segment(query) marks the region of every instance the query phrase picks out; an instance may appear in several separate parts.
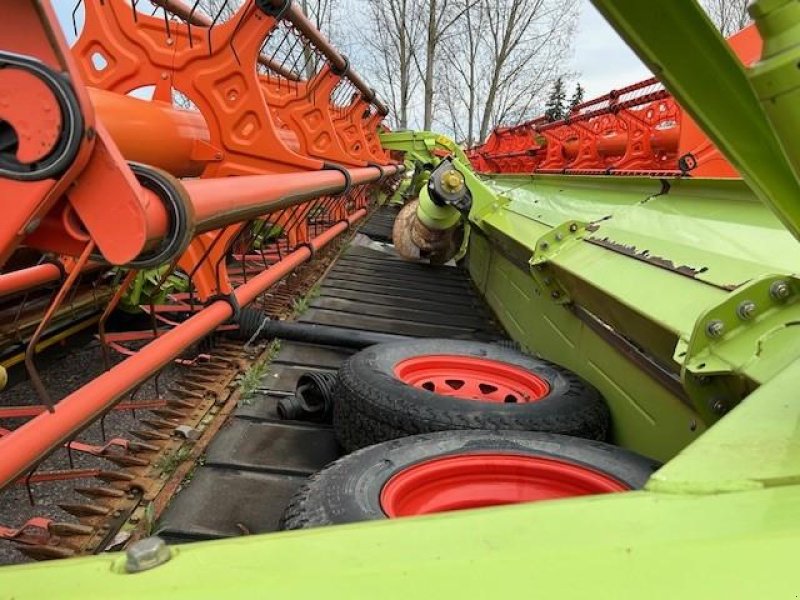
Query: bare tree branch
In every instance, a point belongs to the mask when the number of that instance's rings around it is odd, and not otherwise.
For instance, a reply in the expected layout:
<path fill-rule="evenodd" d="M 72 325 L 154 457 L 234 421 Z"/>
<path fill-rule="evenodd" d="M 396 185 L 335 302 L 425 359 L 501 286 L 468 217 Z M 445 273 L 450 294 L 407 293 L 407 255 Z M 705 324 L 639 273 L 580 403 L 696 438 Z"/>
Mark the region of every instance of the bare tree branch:
<path fill-rule="evenodd" d="M 712 21 L 716 24 L 723 36 L 727 37 L 743 28 L 751 22 L 747 9 L 751 1 L 749 0 L 703 0 L 701 3 L 705 9 Z"/>

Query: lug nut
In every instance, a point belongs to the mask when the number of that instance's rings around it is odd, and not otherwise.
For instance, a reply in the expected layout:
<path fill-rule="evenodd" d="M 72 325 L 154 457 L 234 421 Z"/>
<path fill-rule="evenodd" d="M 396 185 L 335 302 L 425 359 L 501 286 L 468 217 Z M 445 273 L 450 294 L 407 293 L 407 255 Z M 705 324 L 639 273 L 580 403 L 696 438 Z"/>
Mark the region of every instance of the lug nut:
<path fill-rule="evenodd" d="M 156 536 L 152 536 L 135 542 L 128 547 L 126 551 L 126 560 L 125 567 L 127 572 L 132 573 L 136 573 L 145 571 L 161 565 L 170 560 L 171 556 L 170 550 L 164 540 Z"/>
<path fill-rule="evenodd" d="M 737 308 L 737 314 L 741 320 L 748 320 L 752 319 L 755 315 L 756 309 L 756 304 L 750 300 L 746 300 L 741 302 Z"/>
<path fill-rule="evenodd" d="M 789 285 L 786 281 L 782 280 L 776 280 L 770 285 L 769 292 L 770 295 L 774 300 L 781 301 L 785 300 L 791 295 L 792 291 Z"/>
<path fill-rule="evenodd" d="M 706 327 L 706 333 L 709 337 L 713 338 L 717 338 L 723 335 L 725 328 L 723 321 L 717 319 L 709 322 Z"/>

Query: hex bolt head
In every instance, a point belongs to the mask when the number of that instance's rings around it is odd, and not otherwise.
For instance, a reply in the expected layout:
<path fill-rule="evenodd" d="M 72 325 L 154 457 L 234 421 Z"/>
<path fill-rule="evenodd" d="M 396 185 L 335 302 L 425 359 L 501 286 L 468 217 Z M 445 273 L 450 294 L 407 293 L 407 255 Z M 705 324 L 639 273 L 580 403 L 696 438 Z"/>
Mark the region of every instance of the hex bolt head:
<path fill-rule="evenodd" d="M 776 280 L 770 285 L 769 292 L 770 296 L 775 300 L 780 301 L 786 300 L 792 293 L 792 291 L 789 285 L 786 281 L 782 280 Z"/>
<path fill-rule="evenodd" d="M 717 414 L 721 415 L 727 412 L 728 406 L 726 401 L 722 399 L 712 399 L 710 403 L 712 411 Z"/>
<path fill-rule="evenodd" d="M 738 306 L 736 310 L 738 317 L 742 320 L 748 320 L 752 319 L 755 315 L 756 311 L 756 304 L 752 301 L 746 300 L 741 302 Z"/>
<path fill-rule="evenodd" d="M 546 242 L 541 242 L 540 247 L 540 249 L 544 251 L 548 249 L 549 248 L 549 244 Z"/>
<path fill-rule="evenodd" d="M 555 234 L 555 240 L 559 242 L 563 240 L 563 234 L 559 233 L 561 232 Z"/>
<path fill-rule="evenodd" d="M 723 321 L 717 319 L 709 322 L 706 326 L 706 332 L 707 336 L 713 338 L 717 338 L 723 335 L 725 328 Z"/>
<path fill-rule="evenodd" d="M 125 567 L 127 572 L 132 573 L 142 572 L 159 566 L 170 560 L 171 554 L 166 542 L 162 539 L 156 536 L 152 536 L 135 542 L 126 549 L 126 560 Z"/>
<path fill-rule="evenodd" d="M 574 233 L 576 232 L 578 228 L 577 224 L 573 223 L 571 225 L 570 223 L 569 230 L 570 232 Z"/>

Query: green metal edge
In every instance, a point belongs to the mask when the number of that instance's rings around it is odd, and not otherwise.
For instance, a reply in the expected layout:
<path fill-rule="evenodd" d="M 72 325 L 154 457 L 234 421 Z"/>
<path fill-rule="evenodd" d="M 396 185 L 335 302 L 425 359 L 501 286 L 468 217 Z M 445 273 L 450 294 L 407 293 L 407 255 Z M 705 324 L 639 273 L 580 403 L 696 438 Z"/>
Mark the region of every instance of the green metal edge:
<path fill-rule="evenodd" d="M 800 586 L 800 573 L 793 567 L 800 538 L 800 486 L 698 497 L 637 492 L 445 514 L 424 518 L 375 522 L 173 547 L 171 561 L 144 573 L 126 574 L 120 554 L 6 568 L 0 571 L 0 600 L 95 598 L 135 599 L 148 598 L 250 598 L 264 596 L 280 598 L 491 598 L 509 596 L 576 598 L 761 598 L 794 598 Z"/>

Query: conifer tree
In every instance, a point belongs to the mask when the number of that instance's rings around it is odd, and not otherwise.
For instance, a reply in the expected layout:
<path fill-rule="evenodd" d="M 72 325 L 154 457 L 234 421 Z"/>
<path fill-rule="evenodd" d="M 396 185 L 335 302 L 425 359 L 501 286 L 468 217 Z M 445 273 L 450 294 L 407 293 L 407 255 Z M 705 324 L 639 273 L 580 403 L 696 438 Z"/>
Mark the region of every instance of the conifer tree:
<path fill-rule="evenodd" d="M 553 84 L 553 88 L 546 104 L 545 115 L 549 121 L 556 121 L 562 119 L 566 114 L 566 94 L 564 90 L 564 85 L 563 80 L 560 76 Z"/>

